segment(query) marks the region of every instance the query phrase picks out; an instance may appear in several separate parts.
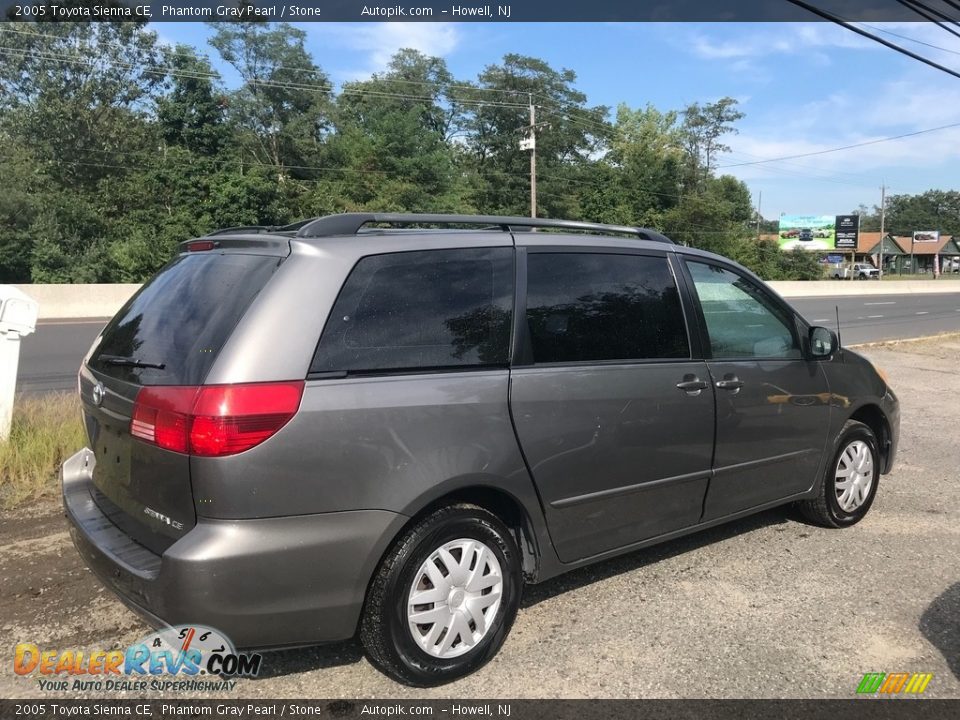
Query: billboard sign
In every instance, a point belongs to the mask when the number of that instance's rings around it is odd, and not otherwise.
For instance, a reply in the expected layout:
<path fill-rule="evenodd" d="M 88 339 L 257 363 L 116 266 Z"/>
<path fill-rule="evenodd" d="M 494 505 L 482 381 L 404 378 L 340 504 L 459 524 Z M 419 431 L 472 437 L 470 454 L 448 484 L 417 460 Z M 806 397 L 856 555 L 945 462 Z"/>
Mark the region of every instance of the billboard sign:
<path fill-rule="evenodd" d="M 837 216 L 815 215 L 781 215 L 779 225 L 779 245 L 782 250 L 802 249 L 807 250 L 831 250 L 835 248 L 834 239 Z"/>
<path fill-rule="evenodd" d="M 914 231 L 913 236 L 913 243 L 939 242 L 939 230 L 929 230 L 927 231 Z"/>
<path fill-rule="evenodd" d="M 860 219 L 859 215 L 840 215 L 835 217 L 835 248 L 852 250 L 856 249 L 859 236 L 859 223 Z"/>

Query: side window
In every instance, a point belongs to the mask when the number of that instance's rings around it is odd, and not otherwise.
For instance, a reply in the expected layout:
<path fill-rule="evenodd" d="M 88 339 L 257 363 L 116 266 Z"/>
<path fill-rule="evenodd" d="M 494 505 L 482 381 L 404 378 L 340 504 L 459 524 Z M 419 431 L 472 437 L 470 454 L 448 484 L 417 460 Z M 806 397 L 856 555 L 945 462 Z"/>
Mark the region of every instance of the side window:
<path fill-rule="evenodd" d="M 590 253 L 530 253 L 527 259 L 528 273 L 527 318 L 534 362 L 541 363 L 683 358 L 690 356 L 686 327 L 675 281 L 666 258 L 634 255 Z"/>
<path fill-rule="evenodd" d="M 801 358 L 801 351 L 796 336 L 793 319 L 785 312 L 758 286 L 739 274 L 712 264 L 688 261 L 687 266 L 692 276 L 705 319 L 713 358 L 721 359 L 752 358 Z"/>
<path fill-rule="evenodd" d="M 369 372 L 463 368 L 508 364 L 513 292 L 513 248 L 483 248 L 473 249 L 422 251 L 371 256 L 361 260 L 350 274 L 333 307 L 311 365 L 311 372 Z"/>

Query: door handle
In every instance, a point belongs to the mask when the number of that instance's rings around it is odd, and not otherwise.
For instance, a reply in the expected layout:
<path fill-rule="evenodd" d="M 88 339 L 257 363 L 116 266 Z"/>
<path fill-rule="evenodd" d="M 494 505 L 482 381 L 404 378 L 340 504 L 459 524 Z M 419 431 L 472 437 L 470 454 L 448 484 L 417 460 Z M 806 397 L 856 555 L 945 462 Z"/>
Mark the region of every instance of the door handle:
<path fill-rule="evenodd" d="M 690 395 L 698 395 L 700 392 L 708 387 L 708 383 L 702 380 L 695 375 L 691 374 L 685 374 L 683 381 L 677 383 L 676 387 Z"/>
<path fill-rule="evenodd" d="M 735 393 L 739 391 L 743 387 L 744 383 L 734 374 L 726 374 L 723 379 L 716 382 L 715 384 L 717 388 L 722 389 L 729 390 Z"/>

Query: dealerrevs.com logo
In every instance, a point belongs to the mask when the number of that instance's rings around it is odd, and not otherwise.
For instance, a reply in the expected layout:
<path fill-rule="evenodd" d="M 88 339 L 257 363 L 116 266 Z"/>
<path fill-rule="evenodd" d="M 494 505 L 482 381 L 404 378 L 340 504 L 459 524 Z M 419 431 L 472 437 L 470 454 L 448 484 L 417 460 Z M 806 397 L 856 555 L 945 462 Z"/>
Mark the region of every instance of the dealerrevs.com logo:
<path fill-rule="evenodd" d="M 40 689 L 50 691 L 84 690 L 101 692 L 141 690 L 176 691 L 232 690 L 238 684 L 234 677 L 255 677 L 260 671 L 262 656 L 256 653 L 238 653 L 225 635 L 209 627 L 192 625 L 165 628 L 147 636 L 123 650 L 43 649 L 33 643 L 21 643 L 16 646 L 14 657 L 14 672 L 20 676 L 36 678 Z"/>

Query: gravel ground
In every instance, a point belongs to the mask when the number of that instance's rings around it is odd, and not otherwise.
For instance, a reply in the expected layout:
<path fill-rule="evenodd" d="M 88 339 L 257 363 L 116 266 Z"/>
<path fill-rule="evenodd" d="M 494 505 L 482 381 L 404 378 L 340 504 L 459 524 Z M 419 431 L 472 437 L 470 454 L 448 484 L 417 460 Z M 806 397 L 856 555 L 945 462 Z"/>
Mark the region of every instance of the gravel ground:
<path fill-rule="evenodd" d="M 862 350 L 887 372 L 902 404 L 901 450 L 894 473 L 882 478 L 879 494 L 868 518 L 853 528 L 836 532 L 807 525 L 790 509 L 777 510 L 572 573 L 528 590 L 512 633 L 497 658 L 479 672 L 456 683 L 431 690 L 408 689 L 392 682 L 368 665 L 357 642 L 265 655 L 261 678 L 241 681 L 226 697 L 297 698 L 579 698 L 584 697 L 851 698 L 864 672 L 933 672 L 926 696 L 960 698 L 960 487 L 957 482 L 960 449 L 954 437 L 960 422 L 957 370 L 960 335 L 930 340 L 869 347 Z M 124 647 L 145 634 L 146 627 L 102 589 L 77 558 L 56 503 L 48 502 L 0 516 L 0 643 L 11 659 L 16 642 L 29 641 L 59 649 Z M 15 677 L 8 661 L 0 672 L 0 698 L 54 697 L 38 688 L 36 679 Z"/>

